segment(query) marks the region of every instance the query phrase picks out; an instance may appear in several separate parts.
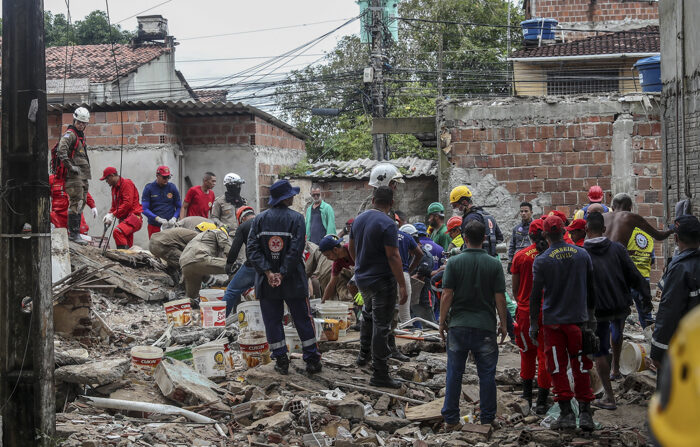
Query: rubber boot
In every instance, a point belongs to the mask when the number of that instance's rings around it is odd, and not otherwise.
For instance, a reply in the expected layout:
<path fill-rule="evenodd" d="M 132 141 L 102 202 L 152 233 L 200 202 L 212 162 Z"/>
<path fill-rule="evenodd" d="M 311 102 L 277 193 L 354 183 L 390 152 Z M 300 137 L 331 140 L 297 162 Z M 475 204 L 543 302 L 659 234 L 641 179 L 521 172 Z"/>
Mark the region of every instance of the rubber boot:
<path fill-rule="evenodd" d="M 289 371 L 289 366 L 290 362 L 288 357 L 286 353 L 282 356 L 276 357 L 275 360 L 276 363 L 274 369 L 279 373 L 282 375 L 288 375 Z"/>
<path fill-rule="evenodd" d="M 395 338 L 393 331 L 389 334 L 388 343 L 391 353 L 390 357 L 396 360 L 403 362 L 409 362 L 410 358 L 406 356 L 397 348 Z"/>
<path fill-rule="evenodd" d="M 579 427 L 585 431 L 594 431 L 595 429 L 594 421 L 593 421 L 591 408 L 590 406 L 590 402 L 586 402 L 584 403 L 580 403 L 579 423 Z"/>
<path fill-rule="evenodd" d="M 548 409 L 548 404 L 549 388 L 538 388 L 538 391 L 536 403 L 535 413 L 539 415 L 543 415 L 547 413 Z"/>
<path fill-rule="evenodd" d="M 318 373 L 322 371 L 322 366 L 319 358 L 318 360 L 311 361 L 307 361 L 306 364 L 306 372 L 310 374 Z"/>
<path fill-rule="evenodd" d="M 87 245 L 87 242 L 82 239 L 80 235 L 80 227 L 81 219 L 80 215 L 68 212 L 67 227 L 69 236 L 69 240 L 76 243 L 80 245 Z"/>
<path fill-rule="evenodd" d="M 528 402 L 528 407 L 532 407 L 533 391 L 533 379 L 523 379 L 523 389 L 522 396 L 520 396 Z"/>
<path fill-rule="evenodd" d="M 368 364 L 370 357 L 370 353 L 371 352 L 367 351 L 360 350 L 359 354 L 357 358 L 356 363 L 358 366 L 364 366 Z"/>
<path fill-rule="evenodd" d="M 572 410 L 571 403 L 570 401 L 560 401 L 558 402 L 560 409 L 560 414 L 559 418 L 552 423 L 550 427 L 553 430 L 559 430 L 576 429 L 577 425 L 576 422 L 576 418 Z"/>

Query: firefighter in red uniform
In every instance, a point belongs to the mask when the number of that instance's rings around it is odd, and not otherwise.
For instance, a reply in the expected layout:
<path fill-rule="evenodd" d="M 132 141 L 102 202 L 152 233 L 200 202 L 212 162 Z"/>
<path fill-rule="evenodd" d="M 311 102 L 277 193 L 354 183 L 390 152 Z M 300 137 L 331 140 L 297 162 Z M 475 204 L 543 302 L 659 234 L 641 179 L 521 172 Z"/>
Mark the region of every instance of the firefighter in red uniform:
<path fill-rule="evenodd" d="M 65 189 L 65 182 L 53 174 L 49 176 L 49 183 L 51 194 L 51 210 L 50 215 L 51 223 L 57 228 L 67 228 L 69 199 Z M 98 213 L 93 197 L 88 191 L 86 199 L 86 203 L 91 209 L 93 218 L 97 219 Z M 89 228 L 86 222 L 83 215 L 81 214 L 80 234 L 88 234 Z"/>
<path fill-rule="evenodd" d="M 103 170 L 103 175 L 100 180 L 105 180 L 111 188 L 112 204 L 109 212 L 104 218 L 105 225 L 111 225 L 115 217 L 120 221 L 113 232 L 114 241 L 118 249 L 123 249 L 130 248 L 133 244 L 133 234 L 142 228 L 142 207 L 139 201 L 139 193 L 132 181 L 118 175 L 116 168 L 112 167 L 108 167 Z"/>

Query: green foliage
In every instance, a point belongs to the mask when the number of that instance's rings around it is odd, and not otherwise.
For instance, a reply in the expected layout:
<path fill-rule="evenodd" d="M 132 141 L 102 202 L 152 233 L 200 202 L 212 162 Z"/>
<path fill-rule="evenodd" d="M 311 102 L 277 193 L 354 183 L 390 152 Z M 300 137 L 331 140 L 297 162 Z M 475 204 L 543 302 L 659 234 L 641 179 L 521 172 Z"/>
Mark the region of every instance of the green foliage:
<path fill-rule="evenodd" d="M 55 15 L 45 10 L 44 24 L 45 38 L 45 46 L 50 47 L 55 46 L 105 44 L 113 42 L 116 43 L 127 43 L 135 36 L 134 32 L 122 30 L 119 25 L 110 25 L 105 11 L 95 10 L 90 13 L 82 20 L 77 20 L 70 26 L 65 15 L 60 13 Z"/>
<path fill-rule="evenodd" d="M 294 165 L 283 168 L 280 172 L 278 177 L 281 178 L 289 177 L 293 178 L 302 176 L 313 168 L 311 164 L 305 159 L 303 159 Z"/>

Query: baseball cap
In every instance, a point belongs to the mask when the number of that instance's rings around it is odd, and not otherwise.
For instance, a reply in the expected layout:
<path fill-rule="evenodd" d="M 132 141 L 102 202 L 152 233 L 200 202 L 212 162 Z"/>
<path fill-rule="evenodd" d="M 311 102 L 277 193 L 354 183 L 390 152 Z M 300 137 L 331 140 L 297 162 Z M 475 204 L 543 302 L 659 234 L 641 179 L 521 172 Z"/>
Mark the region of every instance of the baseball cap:
<path fill-rule="evenodd" d="M 416 234 L 424 236 L 428 236 L 426 224 L 420 222 L 418 223 L 413 224 L 416 230 Z"/>
<path fill-rule="evenodd" d="M 350 218 L 346 223 L 347 226 L 352 226 L 352 225 L 354 222 L 354 218 Z"/>
<path fill-rule="evenodd" d="M 333 235 L 325 235 L 318 244 L 320 252 L 324 252 L 332 250 L 332 249 L 341 245 L 341 240 L 337 236 Z"/>
<path fill-rule="evenodd" d="M 100 180 L 105 180 L 108 176 L 117 174 L 117 172 L 116 168 L 112 167 L 106 167 L 103 172 L 103 174 Z"/>
<path fill-rule="evenodd" d="M 576 219 L 572 221 L 570 225 L 566 227 L 567 232 L 568 231 L 579 230 L 585 230 L 586 226 L 586 220 L 582 219 Z"/>
<path fill-rule="evenodd" d="M 169 168 L 166 166 L 159 166 L 157 169 L 156 173 L 164 177 L 168 177 L 172 175 L 171 174 Z"/>
<path fill-rule="evenodd" d="M 542 219 L 536 219 L 531 222 L 531 223 L 529 227 L 529 234 L 536 234 L 537 231 L 544 231 L 544 220 Z"/>
<path fill-rule="evenodd" d="M 545 233 L 561 233 L 564 228 L 564 224 L 560 217 L 553 215 L 549 215 L 545 220 L 543 225 Z"/>
<path fill-rule="evenodd" d="M 674 227 L 677 234 L 682 235 L 695 235 L 700 234 L 700 222 L 696 216 L 692 215 L 682 215 L 674 220 Z"/>
<path fill-rule="evenodd" d="M 562 212 L 558 210 L 554 210 L 549 213 L 549 216 L 557 216 L 561 220 L 564 225 L 568 224 L 568 219 L 566 215 Z"/>

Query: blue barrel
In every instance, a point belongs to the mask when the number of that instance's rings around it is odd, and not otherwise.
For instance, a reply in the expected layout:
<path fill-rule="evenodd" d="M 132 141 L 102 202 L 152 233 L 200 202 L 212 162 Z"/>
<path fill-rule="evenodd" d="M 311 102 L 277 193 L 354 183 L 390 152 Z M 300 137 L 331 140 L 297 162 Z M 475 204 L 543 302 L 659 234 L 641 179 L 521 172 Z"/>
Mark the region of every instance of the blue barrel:
<path fill-rule="evenodd" d="M 643 92 L 661 92 L 662 88 L 660 65 L 660 56 L 655 56 L 643 59 L 637 61 L 634 66 L 639 72 L 639 77 Z"/>
<path fill-rule="evenodd" d="M 555 36 L 555 29 L 558 23 L 558 21 L 554 19 L 542 18 L 535 18 L 523 21 L 521 23 L 524 40 L 537 40 L 541 37 L 542 40 L 554 40 Z"/>

